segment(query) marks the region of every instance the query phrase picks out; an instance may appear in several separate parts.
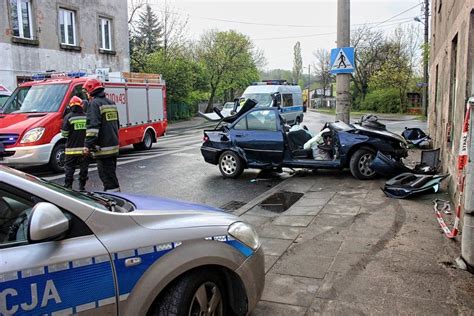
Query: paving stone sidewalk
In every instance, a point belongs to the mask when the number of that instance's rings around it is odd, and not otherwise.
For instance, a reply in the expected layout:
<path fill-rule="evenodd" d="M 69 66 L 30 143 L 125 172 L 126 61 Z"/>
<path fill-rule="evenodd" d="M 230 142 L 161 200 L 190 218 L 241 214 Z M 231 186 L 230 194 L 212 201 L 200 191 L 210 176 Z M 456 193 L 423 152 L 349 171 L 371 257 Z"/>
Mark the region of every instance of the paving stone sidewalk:
<path fill-rule="evenodd" d="M 283 213 L 270 212 L 257 205 L 248 210 L 236 210 L 241 217 L 255 226 L 260 234 L 266 257 L 266 284 L 262 299 L 252 315 L 327 315 L 380 314 L 389 315 L 410 314 L 435 315 L 474 314 L 474 275 L 456 268 L 454 260 L 460 253 L 460 237 L 453 241 L 446 239 L 441 232 L 432 211 L 432 200 L 436 195 L 427 195 L 409 200 L 398 200 L 386 198 L 380 188 L 384 181 L 357 181 L 348 172 L 330 171 L 319 171 L 303 177 L 297 176 L 285 181 L 279 190 L 304 193 L 303 197 Z M 444 193 L 438 193 L 437 198 L 448 198 Z"/>

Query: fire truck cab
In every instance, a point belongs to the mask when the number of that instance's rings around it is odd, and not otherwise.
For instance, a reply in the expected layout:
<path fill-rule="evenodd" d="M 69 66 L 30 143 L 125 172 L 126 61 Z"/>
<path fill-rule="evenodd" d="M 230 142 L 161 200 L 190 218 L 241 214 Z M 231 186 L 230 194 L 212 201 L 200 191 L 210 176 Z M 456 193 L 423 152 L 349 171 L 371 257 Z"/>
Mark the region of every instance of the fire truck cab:
<path fill-rule="evenodd" d="M 50 73 L 33 76 L 34 81 L 24 83 L 16 89 L 2 107 L 0 115 L 0 164 L 16 167 L 39 165 L 47 165 L 55 171 L 59 172 L 63 171 L 65 141 L 60 132 L 65 113 L 70 99 L 74 96 L 87 99 L 81 87 L 90 76 L 83 72 L 73 72 L 71 73 L 52 74 Z M 135 149 L 144 150 L 150 149 L 160 136 L 165 134 L 167 126 L 166 101 L 166 85 L 159 75 L 128 73 L 110 73 L 106 79 L 99 77 L 103 81 L 107 97 L 116 103 L 119 113 L 120 129 L 119 134 L 121 146 L 133 145 Z"/>

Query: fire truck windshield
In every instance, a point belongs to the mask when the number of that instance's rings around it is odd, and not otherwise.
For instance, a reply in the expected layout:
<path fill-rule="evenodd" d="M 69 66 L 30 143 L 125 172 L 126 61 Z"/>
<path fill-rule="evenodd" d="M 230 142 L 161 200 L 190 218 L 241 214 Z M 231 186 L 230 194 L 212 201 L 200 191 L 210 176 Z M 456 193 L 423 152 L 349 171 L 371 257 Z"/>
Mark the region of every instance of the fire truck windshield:
<path fill-rule="evenodd" d="M 69 84 L 50 84 L 48 85 L 39 85 L 23 87 L 16 89 L 15 91 L 6 102 L 3 107 L 2 112 L 3 114 L 24 113 L 51 112 L 56 112 L 59 108 L 67 90 Z"/>

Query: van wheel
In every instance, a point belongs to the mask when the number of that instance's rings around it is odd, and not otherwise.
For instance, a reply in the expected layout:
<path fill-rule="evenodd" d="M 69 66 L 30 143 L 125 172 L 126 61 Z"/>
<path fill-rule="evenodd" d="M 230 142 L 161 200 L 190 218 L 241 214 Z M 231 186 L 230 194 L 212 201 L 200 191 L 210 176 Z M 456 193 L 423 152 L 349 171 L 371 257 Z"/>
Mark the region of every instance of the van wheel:
<path fill-rule="evenodd" d="M 192 272 L 184 275 L 174 282 L 159 298 L 155 303 L 153 309 L 147 315 L 167 316 L 172 315 L 180 316 L 195 315 L 210 315 L 221 316 L 228 315 L 229 307 L 230 306 L 224 284 L 219 276 L 207 270 Z"/>
<path fill-rule="evenodd" d="M 224 178 L 236 178 L 242 174 L 244 168 L 243 167 L 242 159 L 234 152 L 229 150 L 224 152 L 219 159 L 219 168 Z"/>
<path fill-rule="evenodd" d="M 145 134 L 142 142 L 135 144 L 133 144 L 134 149 L 139 150 L 148 150 L 152 148 L 154 138 L 153 134 L 149 129 Z"/>
<path fill-rule="evenodd" d="M 49 167 L 54 171 L 60 173 L 64 172 L 65 151 L 65 144 L 63 143 L 59 143 L 53 148 L 50 159 L 49 163 Z"/>
<path fill-rule="evenodd" d="M 372 179 L 376 177 L 376 172 L 369 166 L 373 160 L 375 156 L 374 152 L 368 149 L 363 148 L 356 151 L 352 156 L 350 160 L 350 170 L 353 176 L 358 179 L 363 180 L 367 180 Z"/>

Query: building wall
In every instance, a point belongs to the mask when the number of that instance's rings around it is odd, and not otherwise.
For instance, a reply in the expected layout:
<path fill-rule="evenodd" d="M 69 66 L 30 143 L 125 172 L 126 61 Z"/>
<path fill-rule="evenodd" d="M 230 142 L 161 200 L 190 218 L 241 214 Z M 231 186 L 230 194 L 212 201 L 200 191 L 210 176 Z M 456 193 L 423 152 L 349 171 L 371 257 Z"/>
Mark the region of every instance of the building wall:
<path fill-rule="evenodd" d="M 431 23 L 430 78 L 428 118 L 430 133 L 434 140 L 434 147 L 441 147 L 444 172 L 450 173 L 450 191 L 454 195 L 456 190 L 457 176 L 457 159 L 462 128 L 467 100 L 474 92 L 472 84 L 474 51 L 473 47 L 474 41 L 473 20 L 474 0 L 432 0 L 431 5 L 432 18 Z M 454 54 L 454 40 L 457 36 L 457 54 Z M 455 68 L 453 61 L 456 55 L 457 62 Z M 451 139 L 447 136 L 451 128 Z M 456 68 L 455 81 L 453 72 Z"/>
<path fill-rule="evenodd" d="M 0 61 L 0 82 L 12 90 L 16 85 L 16 77 L 30 75 L 48 70 L 63 71 L 73 71 L 82 70 L 93 71 L 97 68 L 103 68 L 110 67 L 111 71 L 129 71 L 129 48 L 127 16 L 127 0 L 102 0 L 98 1 L 84 0 L 32 0 L 33 24 L 34 34 L 37 44 L 33 45 L 14 42 L 10 21 L 10 0 L 0 0 L 0 50 L 1 54 Z M 76 44 L 81 47 L 80 51 L 61 48 L 58 16 L 60 7 L 76 11 Z M 99 51 L 99 15 L 112 19 L 112 52 Z"/>

